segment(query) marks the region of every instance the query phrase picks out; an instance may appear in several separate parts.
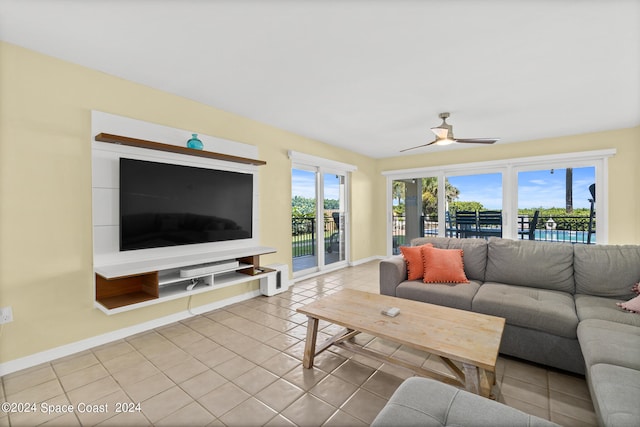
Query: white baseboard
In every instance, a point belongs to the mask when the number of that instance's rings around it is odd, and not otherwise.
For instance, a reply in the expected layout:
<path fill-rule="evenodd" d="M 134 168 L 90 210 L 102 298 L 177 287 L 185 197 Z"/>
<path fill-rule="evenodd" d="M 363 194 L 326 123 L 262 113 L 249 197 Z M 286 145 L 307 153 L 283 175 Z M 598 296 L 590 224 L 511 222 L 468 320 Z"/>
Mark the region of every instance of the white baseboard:
<path fill-rule="evenodd" d="M 328 268 L 298 277 L 294 277 L 291 281 L 293 283 L 299 282 L 305 280 L 315 277 L 323 275 L 344 268 L 349 267 L 353 267 L 373 261 L 377 260 L 381 260 L 387 258 L 384 256 L 370 256 L 372 257 L 365 258 L 355 261 L 351 261 L 346 265 L 342 264 L 336 267 L 327 266 Z"/>
<path fill-rule="evenodd" d="M 356 266 L 377 260 L 381 260 L 387 258 L 386 256 L 382 256 L 378 255 L 379 256 L 373 256 L 354 261 L 350 262 L 349 266 Z"/>
<path fill-rule="evenodd" d="M 232 304 L 253 298 L 260 295 L 260 291 L 256 290 L 233 297 L 212 303 L 200 306 L 132 326 L 89 338 L 17 359 L 0 364 L 0 377 L 23 369 L 28 368 L 102 345 L 134 335 L 143 332 L 185 319 Z"/>
<path fill-rule="evenodd" d="M 314 273 L 305 274 L 304 276 L 294 277 L 291 281 L 291 283 L 294 283 L 315 277 L 330 273 L 331 272 L 339 270 L 347 267 L 349 265 L 341 265 L 337 267 L 329 267 L 320 271 L 312 272 Z"/>

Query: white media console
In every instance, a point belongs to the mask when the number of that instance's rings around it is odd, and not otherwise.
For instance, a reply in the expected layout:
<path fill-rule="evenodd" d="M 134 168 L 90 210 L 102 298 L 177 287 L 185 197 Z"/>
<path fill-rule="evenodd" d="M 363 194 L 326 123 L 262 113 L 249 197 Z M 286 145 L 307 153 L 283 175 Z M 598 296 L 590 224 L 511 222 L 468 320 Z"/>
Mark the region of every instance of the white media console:
<path fill-rule="evenodd" d="M 109 315 L 157 303 L 213 290 L 262 278 L 276 271 L 259 265 L 259 256 L 276 252 L 275 248 L 267 247 L 251 247 L 238 249 L 184 256 L 179 256 L 120 264 L 95 267 L 96 307 Z"/>
<path fill-rule="evenodd" d="M 195 150 L 184 146 L 192 132 L 92 110 L 92 170 L 95 306 L 107 314 L 113 314 L 259 279 L 266 279 L 276 275 L 275 270 L 260 266 L 259 255 L 276 252 L 275 248 L 259 246 L 259 196 L 257 192 L 257 168 L 267 163 L 257 159 L 257 147 L 242 143 L 199 134 L 205 146 L 205 150 Z M 176 247 L 121 251 L 119 245 L 119 161 L 121 157 L 254 174 L 253 212 L 253 237 L 244 241 L 205 243 L 193 248 Z"/>

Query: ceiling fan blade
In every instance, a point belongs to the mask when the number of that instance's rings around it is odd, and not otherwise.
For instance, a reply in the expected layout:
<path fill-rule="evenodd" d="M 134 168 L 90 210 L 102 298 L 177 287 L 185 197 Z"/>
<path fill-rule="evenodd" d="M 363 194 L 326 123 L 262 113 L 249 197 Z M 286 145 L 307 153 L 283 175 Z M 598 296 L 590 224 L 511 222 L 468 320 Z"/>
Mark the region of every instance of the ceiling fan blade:
<path fill-rule="evenodd" d="M 498 141 L 498 139 L 486 138 L 457 138 L 456 137 L 455 142 L 460 143 L 471 143 L 488 144 L 492 144 Z"/>
<path fill-rule="evenodd" d="M 401 150 L 399 151 L 402 152 L 403 152 L 419 148 L 428 146 L 436 143 L 437 141 L 437 139 L 429 143 L 420 145 L 418 146 L 413 147 Z"/>

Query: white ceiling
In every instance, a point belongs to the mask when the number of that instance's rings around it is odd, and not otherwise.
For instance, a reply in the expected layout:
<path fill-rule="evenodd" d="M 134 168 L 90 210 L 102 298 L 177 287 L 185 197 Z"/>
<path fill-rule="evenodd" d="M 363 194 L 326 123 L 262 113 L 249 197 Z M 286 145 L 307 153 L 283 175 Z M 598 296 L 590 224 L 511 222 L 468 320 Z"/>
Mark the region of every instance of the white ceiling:
<path fill-rule="evenodd" d="M 429 128 L 439 124 L 438 113 L 449 110 L 456 137 L 500 137 L 499 144 L 550 137 L 640 126 L 640 1 L 636 0 L 435 0 L 431 1 L 285 0 L 228 1 L 204 0 L 0 0 L 0 39 L 62 59 L 173 93 L 311 138 L 376 158 L 400 155 L 399 150 L 434 140 Z M 410 151 L 406 155 L 446 149 L 433 146 Z"/>

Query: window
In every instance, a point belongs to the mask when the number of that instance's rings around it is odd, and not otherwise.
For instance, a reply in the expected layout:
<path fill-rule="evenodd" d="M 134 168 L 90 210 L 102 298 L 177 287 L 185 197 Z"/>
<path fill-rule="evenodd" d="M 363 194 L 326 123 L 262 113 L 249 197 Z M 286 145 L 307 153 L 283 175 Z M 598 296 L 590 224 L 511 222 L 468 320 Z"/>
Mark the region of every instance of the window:
<path fill-rule="evenodd" d="M 502 188 L 503 174 L 499 172 L 492 173 L 480 173 L 468 175 L 453 175 L 445 177 L 445 186 L 449 189 L 450 199 L 447 204 L 445 215 L 447 216 L 446 235 L 450 237 L 486 237 L 493 236 L 502 237 L 502 217 L 503 193 Z"/>
<path fill-rule="evenodd" d="M 473 163 L 407 170 L 386 171 L 382 174 L 387 176 L 389 221 L 387 226 L 388 253 L 397 253 L 399 245 L 408 244 L 412 238 L 427 234 L 455 237 L 487 237 L 495 235 L 507 238 L 564 241 L 579 243 L 607 243 L 606 198 L 607 159 L 615 154 L 615 150 L 596 151 Z M 411 203 L 407 188 L 415 182 L 423 183 L 428 176 L 430 188 L 437 188 L 436 201 L 431 201 L 430 206 L 438 212 L 434 215 L 426 212 L 426 201 L 432 193 L 421 191 L 423 210 L 411 220 L 408 214 L 398 223 L 399 213 L 408 210 Z M 458 225 L 455 216 L 457 211 L 466 211 L 471 218 L 462 219 Z"/>
<path fill-rule="evenodd" d="M 579 243 L 596 243 L 595 204 L 595 166 L 573 168 L 568 167 L 560 168 L 550 168 L 518 171 L 518 194 L 519 234 L 535 240 L 560 241 Z"/>

